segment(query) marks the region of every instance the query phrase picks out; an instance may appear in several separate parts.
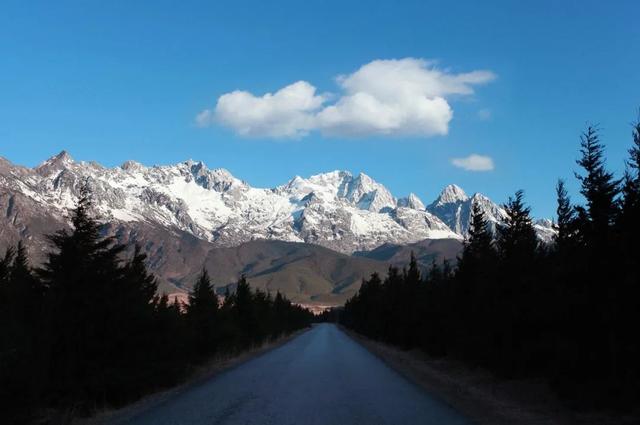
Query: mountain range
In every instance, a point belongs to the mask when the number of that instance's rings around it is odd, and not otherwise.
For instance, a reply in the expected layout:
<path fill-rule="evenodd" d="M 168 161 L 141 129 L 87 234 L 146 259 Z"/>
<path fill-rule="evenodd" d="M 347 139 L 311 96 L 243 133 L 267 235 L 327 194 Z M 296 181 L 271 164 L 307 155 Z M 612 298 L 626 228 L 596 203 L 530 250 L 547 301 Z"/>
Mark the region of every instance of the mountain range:
<path fill-rule="evenodd" d="M 297 302 L 333 305 L 341 303 L 356 290 L 362 277 L 373 271 L 384 272 L 389 263 L 401 264 L 398 253 L 407 254 L 407 248 L 413 245 L 423 262 L 436 258 L 455 258 L 467 233 L 472 205 L 479 204 L 493 228 L 505 219 L 505 210 L 480 193 L 468 197 L 459 186 L 448 185 L 428 207 L 414 194 L 398 198 L 382 185 L 364 173 L 354 175 L 346 171 L 334 171 L 305 178 L 298 176 L 275 188 L 255 188 L 223 169 L 210 169 L 203 163 L 190 160 L 173 165 L 147 167 L 131 160 L 118 167 L 106 168 L 95 162 L 76 162 L 64 151 L 33 168 L 18 166 L 0 157 L 0 249 L 24 239 L 35 261 L 41 260 L 48 249 L 46 234 L 67 226 L 70 209 L 74 207 L 82 186 L 88 186 L 92 194 L 95 216 L 104 223 L 103 231 L 124 243 L 138 243 L 148 255 L 149 267 L 160 277 L 163 291 L 176 292 L 188 288 L 196 273 L 206 264 L 218 286 L 226 286 L 244 272 L 255 286 L 281 291 Z M 541 240 L 548 241 L 554 235 L 550 220 L 537 220 L 535 226 Z"/>

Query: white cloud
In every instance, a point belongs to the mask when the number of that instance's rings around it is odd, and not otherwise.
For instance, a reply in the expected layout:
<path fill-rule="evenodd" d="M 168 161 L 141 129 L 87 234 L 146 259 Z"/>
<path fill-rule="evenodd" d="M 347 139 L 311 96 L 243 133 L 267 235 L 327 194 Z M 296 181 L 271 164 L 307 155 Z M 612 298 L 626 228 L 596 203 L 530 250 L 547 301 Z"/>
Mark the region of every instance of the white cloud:
<path fill-rule="evenodd" d="M 322 95 L 316 95 L 316 88 L 304 81 L 299 81 L 281 89 L 274 93 L 268 93 L 259 97 L 245 91 L 235 91 L 220 96 L 214 110 L 204 110 L 196 117 L 196 121 L 199 125 L 204 126 L 217 122 L 221 124 L 233 128 L 239 135 L 251 137 L 297 138 L 305 135 L 314 128 L 314 112 L 318 110 L 325 101 L 326 97 Z"/>
<path fill-rule="evenodd" d="M 231 128 L 241 135 L 250 137 L 299 138 L 316 129 L 326 135 L 353 137 L 374 136 L 396 136 L 407 135 L 423 137 L 447 134 L 453 112 L 448 100 L 451 96 L 468 96 L 474 93 L 472 86 L 492 81 L 496 76 L 488 70 L 457 74 L 435 68 L 435 63 L 420 59 L 406 58 L 398 60 L 376 60 L 364 65 L 352 74 L 340 76 L 336 79 L 342 91 L 331 104 L 329 95 L 317 95 L 315 86 L 301 80 L 276 92 L 259 97 L 245 91 L 236 91 L 222 95 L 213 110 L 208 109 L 201 112 L 196 118 L 198 125 L 204 126 L 217 123 Z"/>
<path fill-rule="evenodd" d="M 472 154 L 468 156 L 463 158 L 453 158 L 451 161 L 452 164 L 457 167 L 462 168 L 468 171 L 490 171 L 494 170 L 494 163 L 492 157 L 475 154 Z"/>

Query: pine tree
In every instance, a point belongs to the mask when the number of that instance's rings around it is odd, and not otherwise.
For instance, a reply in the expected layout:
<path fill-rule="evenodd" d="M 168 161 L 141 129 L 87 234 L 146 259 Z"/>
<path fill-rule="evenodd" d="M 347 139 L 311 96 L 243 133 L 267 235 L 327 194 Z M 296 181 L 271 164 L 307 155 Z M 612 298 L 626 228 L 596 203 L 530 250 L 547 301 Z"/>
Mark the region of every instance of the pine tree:
<path fill-rule="evenodd" d="M 453 333 L 456 344 L 455 348 L 463 358 L 483 364 L 489 356 L 487 345 L 489 340 L 487 331 L 494 321 L 497 292 L 495 285 L 495 265 L 497 258 L 493 240 L 493 236 L 488 223 L 480 206 L 474 203 L 472 207 L 472 213 L 468 236 L 465 241 L 462 253 L 458 263 L 458 270 L 455 276 L 451 299 L 454 303 L 455 315 L 452 319 L 456 328 Z M 477 354 L 475 359 L 469 358 L 471 350 L 475 350 Z"/>
<path fill-rule="evenodd" d="M 189 302 L 187 306 L 187 318 L 193 331 L 195 332 L 196 348 L 198 355 L 203 356 L 209 355 L 215 351 L 217 345 L 218 333 L 217 325 L 218 317 L 218 298 L 212 285 L 207 270 L 203 268 L 193 288 L 189 294 Z"/>
<path fill-rule="evenodd" d="M 258 337 L 258 319 L 256 316 L 254 305 L 254 299 L 251 288 L 244 275 L 242 275 L 237 283 L 233 299 L 234 303 L 233 310 L 233 317 L 239 328 L 240 334 L 239 336 L 241 344 L 247 344 L 256 342 Z"/>
<path fill-rule="evenodd" d="M 18 418 L 26 421 L 32 408 L 39 404 L 39 396 L 43 389 L 43 374 L 44 358 L 42 358 L 42 339 L 41 326 L 43 318 L 43 302 L 44 290 L 40 281 L 34 276 L 30 266 L 25 246 L 20 241 L 17 248 L 8 250 L 5 256 L 0 262 L 0 318 L 2 325 L 0 332 L 0 403 L 7 403 L 9 412 L 14 411 Z M 9 421 L 13 419 L 9 413 Z"/>
<path fill-rule="evenodd" d="M 13 263 L 13 259 L 15 255 L 15 250 L 11 247 L 5 251 L 4 256 L 0 260 L 0 318 L 4 319 L 3 314 L 4 312 L 6 314 L 9 303 L 8 294 L 8 287 L 10 271 L 11 264 Z"/>
<path fill-rule="evenodd" d="M 581 136 L 581 158 L 576 162 L 584 169 L 584 176 L 576 172 L 576 177 L 581 183 L 581 193 L 587 201 L 586 209 L 580 216 L 587 220 L 580 223 L 583 232 L 587 238 L 592 239 L 594 245 L 599 245 L 606 250 L 607 238 L 618 212 L 618 205 L 617 198 L 620 191 L 619 187 L 620 181 L 615 179 L 612 173 L 606 171 L 604 155 L 604 146 L 600 141 L 597 129 L 590 125 Z"/>
<path fill-rule="evenodd" d="M 479 263 L 491 261 L 494 253 L 493 242 L 493 236 L 491 232 L 487 221 L 481 208 L 478 204 L 474 203 L 472 207 L 472 214 L 469 229 L 469 234 L 465 242 L 461 260 L 462 264 L 466 264 L 472 263 L 474 268 Z"/>
<path fill-rule="evenodd" d="M 118 258 L 124 247 L 115 243 L 114 238 L 101 238 L 98 223 L 90 216 L 91 206 L 91 194 L 85 185 L 80 199 L 71 217 L 72 231 L 62 230 L 48 237 L 54 247 L 39 274 L 49 289 L 47 303 L 50 310 L 50 317 L 46 331 L 51 339 L 50 374 L 51 392 L 57 396 L 60 404 L 74 403 L 86 407 L 90 400 L 104 399 L 106 393 L 112 389 L 109 381 L 115 377 L 110 375 L 114 359 L 109 356 L 112 350 L 118 346 L 117 335 L 111 332 L 111 323 L 119 314 L 114 307 L 113 298 L 119 295 L 113 291 L 114 282 L 120 281 L 123 277 Z"/>
<path fill-rule="evenodd" d="M 32 327 L 36 327 L 40 319 L 43 299 L 45 293 L 45 289 L 41 281 L 35 277 L 30 266 L 26 249 L 23 243 L 19 241 L 16 252 L 9 270 L 8 282 L 6 286 L 7 294 L 11 301 L 11 305 L 14 312 L 13 316 L 13 320 L 19 320 Z"/>
<path fill-rule="evenodd" d="M 618 275 L 614 295 L 609 297 L 616 303 L 612 307 L 610 316 L 615 318 L 617 332 L 610 336 L 610 343 L 615 343 L 614 349 L 615 363 L 613 368 L 619 381 L 626 380 L 625 387 L 629 390 L 637 392 L 635 386 L 640 380 L 640 368 L 637 359 L 640 354 L 640 342 L 637 337 L 637 325 L 640 321 L 640 272 L 637 267 L 640 254 L 638 243 L 640 239 L 640 117 L 633 126 L 632 133 L 632 145 L 628 152 L 627 168 L 624 178 L 620 215 L 616 228 L 617 232 L 617 238 L 620 242 L 617 259 L 619 265 L 617 269 Z"/>
<path fill-rule="evenodd" d="M 559 179 L 556 186 L 557 206 L 556 212 L 557 214 L 557 221 L 555 228 L 557 232 L 554 236 L 554 240 L 558 249 L 565 252 L 569 247 L 570 243 L 575 233 L 575 212 L 572 206 L 568 193 L 566 189 L 564 180 Z"/>
<path fill-rule="evenodd" d="M 418 285 L 421 280 L 421 275 L 417 260 L 413 251 L 411 251 L 410 258 L 409 267 L 407 271 L 406 278 L 406 283 L 410 285 Z M 378 279 L 379 281 L 379 276 Z"/>
<path fill-rule="evenodd" d="M 504 226 L 499 226 L 497 245 L 500 261 L 497 273 L 499 288 L 494 299 L 498 307 L 492 314 L 491 328 L 498 329 L 498 340 L 508 341 L 499 350 L 493 360 L 503 373 L 509 376 L 521 374 L 525 369 L 536 367 L 532 363 L 538 359 L 526 350 L 530 338 L 536 333 L 538 324 L 532 317 L 537 314 L 535 310 L 540 296 L 538 270 L 538 239 L 530 215 L 530 208 L 525 206 L 523 191 L 519 190 L 503 206 L 507 215 Z"/>
<path fill-rule="evenodd" d="M 125 290 L 131 293 L 133 297 L 137 298 L 138 302 L 144 305 L 149 305 L 153 304 L 158 288 L 158 282 L 155 276 L 148 271 L 146 264 L 147 255 L 143 253 L 140 245 L 135 245 L 133 254 L 130 260 L 124 265 L 124 280 Z"/>
<path fill-rule="evenodd" d="M 633 125 L 632 138 L 632 146 L 629 150 L 629 158 L 627 161 L 627 169 L 625 173 L 624 182 L 622 190 L 622 202 L 619 226 L 620 232 L 625 235 L 627 251 L 634 246 L 640 236 L 640 136 L 640 119 Z"/>
<path fill-rule="evenodd" d="M 498 239 L 497 243 L 498 251 L 503 259 L 508 261 L 513 260 L 525 264 L 530 263 L 533 258 L 534 260 L 538 244 L 537 238 L 530 215 L 530 208 L 525 206 L 523 201 L 524 195 L 523 190 L 518 190 L 514 197 L 510 197 L 508 201 L 503 207 L 507 214 L 505 225 L 498 228 Z"/>
<path fill-rule="evenodd" d="M 276 325 L 276 336 L 278 336 L 284 332 L 289 332 L 291 324 L 287 322 L 289 322 L 289 317 L 288 311 L 290 307 L 290 303 L 285 299 L 278 290 L 274 299 L 273 305 Z"/>

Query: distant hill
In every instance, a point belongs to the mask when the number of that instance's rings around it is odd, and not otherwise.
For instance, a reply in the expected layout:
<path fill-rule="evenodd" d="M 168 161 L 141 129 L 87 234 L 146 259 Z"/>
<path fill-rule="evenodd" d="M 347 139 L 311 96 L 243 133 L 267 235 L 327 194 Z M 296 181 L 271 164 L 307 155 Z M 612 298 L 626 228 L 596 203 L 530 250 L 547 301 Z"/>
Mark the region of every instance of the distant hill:
<path fill-rule="evenodd" d="M 463 246 L 462 242 L 452 239 L 440 239 L 436 240 L 427 240 L 405 245 L 385 244 L 371 251 L 362 251 L 354 253 L 354 256 L 360 256 L 400 267 L 404 267 L 407 264 L 411 254 L 413 252 L 420 266 L 425 270 L 430 267 L 433 261 L 440 265 L 446 259 L 454 265 Z"/>

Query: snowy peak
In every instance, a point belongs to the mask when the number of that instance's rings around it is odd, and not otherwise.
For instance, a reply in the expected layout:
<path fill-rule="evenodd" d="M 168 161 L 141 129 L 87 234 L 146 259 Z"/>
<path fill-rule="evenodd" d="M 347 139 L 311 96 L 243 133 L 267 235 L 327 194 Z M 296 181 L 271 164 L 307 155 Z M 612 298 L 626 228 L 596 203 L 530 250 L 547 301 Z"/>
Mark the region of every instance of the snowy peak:
<path fill-rule="evenodd" d="M 42 163 L 37 167 L 36 166 L 36 171 L 40 174 L 47 174 L 53 171 L 58 171 L 68 167 L 74 164 L 74 160 L 67 151 L 64 150 L 57 154 L 53 156 Z"/>
<path fill-rule="evenodd" d="M 223 168 L 219 168 L 211 170 L 201 161 L 197 162 L 190 160 L 183 163 L 197 184 L 206 189 L 213 190 L 220 192 L 228 191 L 233 187 L 243 187 L 246 185 L 242 181 L 234 177 L 230 172 Z"/>
<path fill-rule="evenodd" d="M 364 173 L 360 173 L 357 177 L 353 178 L 349 183 L 347 191 L 346 198 L 361 209 L 376 212 L 380 212 L 386 209 L 393 209 L 396 205 L 396 200 L 388 190 L 383 186 Z"/>
<path fill-rule="evenodd" d="M 453 203 L 458 202 L 466 202 L 469 198 L 462 188 L 454 184 L 450 184 L 444 188 L 434 203 L 436 205 L 441 205 Z"/>
<path fill-rule="evenodd" d="M 190 160 L 171 165 L 149 167 L 134 161 L 128 161 L 115 168 L 106 168 L 94 162 L 74 162 L 70 155 L 64 151 L 32 169 L 0 163 L 0 189 L 20 192 L 38 205 L 34 210 L 45 211 L 57 221 L 64 221 L 77 201 L 81 186 L 86 182 L 92 191 L 96 213 L 101 220 L 119 223 L 144 223 L 164 230 L 185 232 L 219 246 L 234 246 L 256 239 L 266 239 L 313 243 L 346 253 L 372 249 L 386 243 L 407 244 L 426 239 L 462 238 L 467 234 L 472 205 L 480 205 L 489 221 L 495 225 L 504 220 L 504 210 L 483 195 L 477 194 L 470 198 L 456 185 L 447 186 L 436 201 L 427 208 L 415 194 L 398 199 L 383 185 L 364 173 L 355 174 L 338 170 L 305 178 L 297 176 L 284 185 L 273 188 L 254 188 L 222 168 L 210 169 L 202 162 Z M 536 228 L 543 232 L 550 227 L 541 221 Z"/>
<path fill-rule="evenodd" d="M 507 218 L 507 214 L 503 207 L 495 203 L 491 199 L 480 193 L 476 193 L 469 198 L 462 189 L 455 185 L 450 185 L 445 188 L 437 199 L 432 204 L 427 207 L 427 211 L 438 217 L 450 227 L 456 233 L 466 237 L 468 233 L 474 207 L 479 207 L 493 232 L 495 232 L 498 226 L 503 224 Z M 553 228 L 550 220 L 539 219 L 534 222 L 534 227 L 540 240 L 546 242 L 551 242 L 555 231 Z"/>
<path fill-rule="evenodd" d="M 364 173 L 354 175 L 347 171 L 334 171 L 305 178 L 297 176 L 284 185 L 273 188 L 253 188 L 224 169 L 210 169 L 203 162 L 190 160 L 171 165 L 148 167 L 132 160 L 114 168 L 107 168 L 92 162 L 74 162 L 66 152 L 62 152 L 34 169 L 25 168 L 19 173 L 11 171 L 17 169 L 7 166 L 6 179 L 0 174 L 0 189 L 18 190 L 38 204 L 37 210 L 45 211 L 58 221 L 67 220 L 69 209 L 74 207 L 83 184 L 87 183 L 93 194 L 95 212 L 100 220 L 118 223 L 142 223 L 171 231 L 182 231 L 219 246 L 234 246 L 256 239 L 267 239 L 313 243 L 346 253 L 374 248 L 385 243 L 404 244 L 426 239 L 452 238 L 461 239 L 442 220 L 426 211 L 416 195 L 409 196 L 401 209 L 395 198 L 386 187 Z"/>
<path fill-rule="evenodd" d="M 146 169 L 142 164 L 132 160 L 129 160 L 125 162 L 119 167 L 123 170 L 129 172 L 135 172 L 142 171 Z"/>
<path fill-rule="evenodd" d="M 436 200 L 426 208 L 427 210 L 441 219 L 455 232 L 467 237 L 473 208 L 477 204 L 484 214 L 491 227 L 495 229 L 496 225 L 504 221 L 505 213 L 503 209 L 485 196 L 479 193 L 475 193 L 472 197 L 468 197 L 464 191 L 458 185 L 450 185 L 444 188 L 444 189 Z"/>
<path fill-rule="evenodd" d="M 425 206 L 419 197 L 413 193 L 411 193 L 406 197 L 400 198 L 397 202 L 398 207 L 403 207 L 421 211 L 425 210 Z"/>
<path fill-rule="evenodd" d="M 61 166 L 66 166 L 73 163 L 74 161 L 70 154 L 65 150 L 62 150 L 61 152 L 45 161 L 45 163 L 52 164 L 57 164 Z"/>
<path fill-rule="evenodd" d="M 376 212 L 396 208 L 395 198 L 384 186 L 362 172 L 356 176 L 347 171 L 336 170 L 331 172 L 314 175 L 307 179 L 297 176 L 278 189 L 288 194 L 297 201 L 304 199 L 311 194 L 322 200 L 348 204 L 362 210 Z"/>
<path fill-rule="evenodd" d="M 247 185 L 242 181 L 234 177 L 230 172 L 223 168 L 213 169 L 209 169 L 203 162 L 199 161 L 188 160 L 174 165 L 147 167 L 135 161 L 130 160 L 122 164 L 120 168 L 125 174 L 131 178 L 140 181 L 161 181 L 168 182 L 177 179 L 183 180 L 188 183 L 193 182 L 205 189 L 221 192 L 227 191 L 233 188 L 243 188 Z"/>

